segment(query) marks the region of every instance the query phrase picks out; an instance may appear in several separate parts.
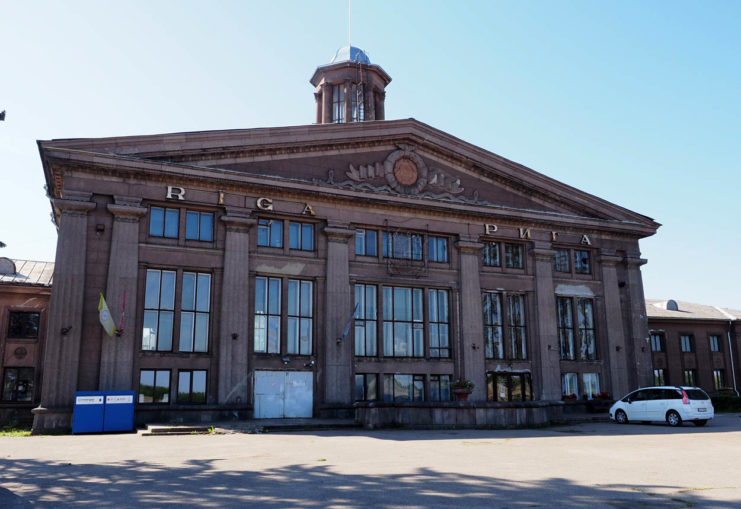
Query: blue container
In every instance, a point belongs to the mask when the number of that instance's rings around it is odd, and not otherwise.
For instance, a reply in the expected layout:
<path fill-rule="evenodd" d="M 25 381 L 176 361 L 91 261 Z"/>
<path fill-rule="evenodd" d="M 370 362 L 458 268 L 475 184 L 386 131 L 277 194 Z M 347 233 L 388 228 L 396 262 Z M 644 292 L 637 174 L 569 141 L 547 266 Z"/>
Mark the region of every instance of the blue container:
<path fill-rule="evenodd" d="M 102 431 L 108 432 L 115 431 L 132 431 L 134 428 L 134 403 L 135 391 L 105 391 L 105 409 L 103 419 L 103 427 Z"/>
<path fill-rule="evenodd" d="M 76 392 L 73 413 L 72 433 L 90 433 L 103 431 L 105 393 L 100 391 L 83 391 L 81 392 Z"/>

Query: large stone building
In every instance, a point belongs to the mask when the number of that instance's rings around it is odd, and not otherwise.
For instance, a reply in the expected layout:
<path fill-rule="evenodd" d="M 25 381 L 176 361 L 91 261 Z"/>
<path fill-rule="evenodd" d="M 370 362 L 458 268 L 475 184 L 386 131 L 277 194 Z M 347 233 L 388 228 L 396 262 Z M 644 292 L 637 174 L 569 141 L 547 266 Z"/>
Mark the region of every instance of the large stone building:
<path fill-rule="evenodd" d="M 54 263 L 11 259 L 0 256 L 0 351 L 2 382 L 0 389 L 0 425 L 6 424 L 30 422 L 32 417 L 31 409 L 40 403 L 40 384 L 43 372 L 42 366 L 51 285 Z"/>
<path fill-rule="evenodd" d="M 654 381 L 658 385 L 683 385 L 698 386 L 710 393 L 738 393 L 738 387 L 741 380 L 738 370 L 741 344 L 741 311 L 673 300 L 647 300 L 646 307 L 651 345 Z"/>
<path fill-rule="evenodd" d="M 59 234 L 41 407 L 36 409 L 35 428 L 68 427 L 75 390 L 135 389 L 137 421 L 238 416 L 272 417 L 357 415 L 362 421 L 407 422 L 479 425 L 508 424 L 517 419 L 540 423 L 571 392 L 589 398 L 601 391 L 617 393 L 651 381 L 652 371 L 640 267 L 639 239 L 654 234 L 659 225 L 651 219 L 575 189 L 413 119 L 385 120 L 384 105 L 390 76 L 357 48 L 344 48 L 314 73 L 316 124 L 302 126 L 107 138 L 40 141 L 39 147 Z M 99 294 L 104 293 L 114 319 L 124 325 L 116 336 L 105 335 L 98 319 Z M 461 377 L 476 384 L 468 404 L 451 403 L 451 384 Z"/>

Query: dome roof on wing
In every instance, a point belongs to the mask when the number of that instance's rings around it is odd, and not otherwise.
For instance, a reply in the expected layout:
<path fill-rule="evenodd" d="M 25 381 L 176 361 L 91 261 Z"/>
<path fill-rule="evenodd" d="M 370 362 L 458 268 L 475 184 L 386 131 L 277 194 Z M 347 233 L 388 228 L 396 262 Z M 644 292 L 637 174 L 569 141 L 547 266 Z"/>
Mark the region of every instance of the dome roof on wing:
<path fill-rule="evenodd" d="M 344 46 L 337 50 L 335 54 L 330 61 L 330 64 L 345 62 L 360 63 L 370 65 L 370 60 L 366 54 L 362 49 L 352 46 Z"/>

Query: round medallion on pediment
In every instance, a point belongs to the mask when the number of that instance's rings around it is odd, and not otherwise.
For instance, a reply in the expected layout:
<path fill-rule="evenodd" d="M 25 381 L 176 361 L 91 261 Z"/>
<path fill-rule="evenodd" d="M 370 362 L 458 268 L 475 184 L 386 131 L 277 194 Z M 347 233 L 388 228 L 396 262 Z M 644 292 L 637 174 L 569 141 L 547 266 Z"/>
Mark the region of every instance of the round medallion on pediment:
<path fill-rule="evenodd" d="M 28 355 L 28 350 L 24 347 L 16 347 L 13 353 L 14 357 L 19 360 L 24 358 Z"/>
<path fill-rule="evenodd" d="M 417 182 L 418 176 L 418 171 L 416 165 L 409 158 L 403 157 L 398 159 L 394 165 L 393 172 L 396 179 L 399 183 L 405 186 L 410 186 Z"/>
<path fill-rule="evenodd" d="M 401 149 L 390 154 L 384 162 L 384 167 L 386 180 L 390 187 L 396 191 L 403 194 L 416 194 L 422 191 L 426 187 L 428 171 L 424 160 L 417 154 L 411 150 L 407 149 Z"/>

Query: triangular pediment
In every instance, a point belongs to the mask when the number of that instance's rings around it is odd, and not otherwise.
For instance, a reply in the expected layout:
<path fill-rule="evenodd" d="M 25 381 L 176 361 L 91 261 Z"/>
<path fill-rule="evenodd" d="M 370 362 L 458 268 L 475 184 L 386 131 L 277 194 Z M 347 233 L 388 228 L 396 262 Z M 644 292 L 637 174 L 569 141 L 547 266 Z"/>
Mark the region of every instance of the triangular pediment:
<path fill-rule="evenodd" d="M 652 234 L 659 225 L 650 219 L 545 176 L 533 170 L 468 143 L 413 119 L 404 120 L 172 134 L 100 139 L 53 140 L 39 143 L 47 172 L 47 182 L 53 170 L 48 161 L 66 152 L 65 159 L 84 159 L 94 153 L 97 164 L 103 164 L 105 159 L 126 161 L 129 167 L 151 168 L 173 166 L 217 172 L 216 178 L 276 179 L 287 182 L 311 184 L 317 190 L 355 192 L 367 199 L 409 198 L 422 208 L 424 203 L 497 211 L 549 217 L 560 216 L 634 225 L 641 235 Z"/>

